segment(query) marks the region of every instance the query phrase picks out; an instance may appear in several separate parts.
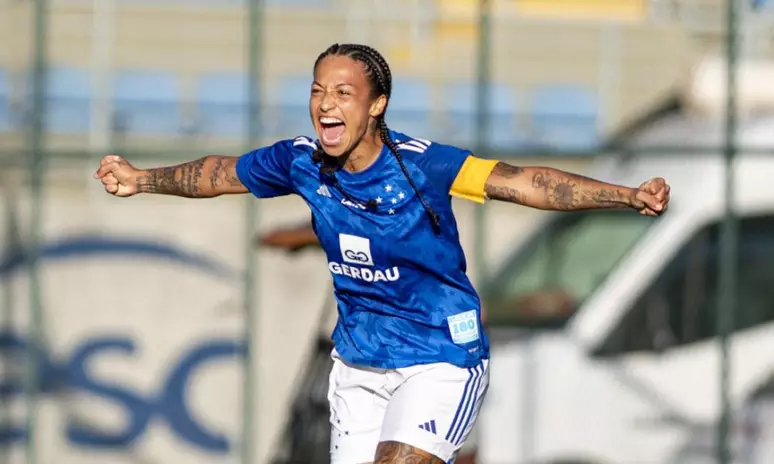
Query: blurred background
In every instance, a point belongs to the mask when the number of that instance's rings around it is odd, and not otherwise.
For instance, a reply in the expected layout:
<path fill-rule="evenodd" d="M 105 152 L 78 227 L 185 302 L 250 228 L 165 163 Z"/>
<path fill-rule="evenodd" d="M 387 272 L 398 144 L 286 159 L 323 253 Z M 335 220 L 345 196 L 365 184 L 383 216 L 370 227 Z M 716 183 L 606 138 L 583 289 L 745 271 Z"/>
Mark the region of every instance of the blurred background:
<path fill-rule="evenodd" d="M 423 138 L 470 148 L 481 156 L 551 166 L 633 186 L 653 176 L 664 176 L 672 186 L 671 212 L 658 220 L 619 212 L 548 213 L 499 204 L 453 202 L 472 278 L 481 294 L 492 345 L 492 379 L 487 401 L 458 463 L 527 464 L 773 463 L 774 451 L 774 3 L 761 0 L 0 0 L 0 463 L 327 463 L 328 440 L 327 381 L 331 330 L 337 316 L 324 257 L 307 233 L 308 209 L 298 197 L 258 201 L 245 197 L 191 201 L 167 197 L 112 198 L 91 177 L 104 153 L 120 153 L 140 168 L 183 162 L 208 154 L 236 155 L 282 138 L 313 134 L 306 107 L 313 61 L 332 42 L 363 42 L 379 49 L 391 64 L 395 85 L 387 120 L 392 128 Z"/>

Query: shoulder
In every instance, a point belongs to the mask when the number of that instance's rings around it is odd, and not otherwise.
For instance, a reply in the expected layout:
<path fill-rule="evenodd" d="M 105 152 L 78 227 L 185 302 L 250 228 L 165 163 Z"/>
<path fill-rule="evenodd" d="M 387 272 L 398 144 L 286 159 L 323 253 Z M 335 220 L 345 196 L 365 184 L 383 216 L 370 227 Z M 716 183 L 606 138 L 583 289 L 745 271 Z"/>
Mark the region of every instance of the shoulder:
<path fill-rule="evenodd" d="M 279 169 L 285 171 L 289 171 L 295 165 L 297 161 L 305 159 L 312 160 L 312 154 L 317 147 L 316 142 L 310 138 L 305 136 L 298 136 L 298 137 L 281 140 L 275 142 L 249 151 L 240 156 L 237 165 L 237 169 L 243 171 L 252 170 Z"/>
<path fill-rule="evenodd" d="M 298 136 L 296 137 L 278 141 L 266 148 L 274 152 L 279 155 L 283 155 L 289 158 L 289 162 L 306 156 L 304 155 L 311 155 L 317 148 L 317 143 L 309 137 L 305 136 Z"/>
<path fill-rule="evenodd" d="M 391 135 L 396 144 L 397 149 L 402 158 L 413 164 L 432 177 L 442 177 L 446 183 L 455 176 L 472 153 L 469 150 L 416 137 L 411 137 L 394 131 Z"/>
<path fill-rule="evenodd" d="M 471 154 L 470 150 L 441 143 L 418 137 L 414 137 L 404 134 L 392 131 L 391 135 L 402 155 L 406 155 L 413 158 L 419 158 L 415 155 L 426 155 L 426 157 L 434 158 L 437 156 L 449 155 L 466 156 Z"/>
<path fill-rule="evenodd" d="M 311 138 L 304 136 L 298 136 L 298 137 L 281 140 L 275 142 L 252 150 L 244 154 L 241 158 L 242 163 L 248 164 L 261 163 L 273 163 L 288 168 L 297 161 L 306 158 L 311 159 L 311 156 L 317 146 L 315 142 Z"/>
<path fill-rule="evenodd" d="M 256 196 L 260 198 L 266 198 L 289 194 L 294 191 L 294 181 L 292 173 L 302 160 L 312 160 L 312 154 L 317 146 L 313 140 L 304 136 L 289 139 L 282 140 L 250 151 L 239 158 L 236 165 L 236 172 L 242 183 Z"/>
<path fill-rule="evenodd" d="M 395 147 L 406 164 L 414 165 L 418 169 L 426 176 L 428 182 L 444 192 L 448 192 L 467 159 L 471 156 L 471 151 L 421 138 L 407 136 L 393 131 L 390 135 L 395 142 Z"/>
<path fill-rule="evenodd" d="M 297 154 L 310 154 L 314 152 L 318 147 L 317 142 L 309 137 L 305 136 L 299 136 L 292 139 L 285 140 L 285 142 L 293 146 L 293 151 Z"/>

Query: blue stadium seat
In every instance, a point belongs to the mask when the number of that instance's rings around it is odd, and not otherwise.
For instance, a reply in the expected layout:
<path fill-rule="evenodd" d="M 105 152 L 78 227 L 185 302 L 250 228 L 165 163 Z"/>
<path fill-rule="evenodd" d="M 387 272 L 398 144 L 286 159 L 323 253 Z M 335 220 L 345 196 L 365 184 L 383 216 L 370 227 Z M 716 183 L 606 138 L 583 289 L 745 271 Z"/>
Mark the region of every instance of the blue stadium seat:
<path fill-rule="evenodd" d="M 206 134 L 239 138 L 245 135 L 247 130 L 248 106 L 248 75 L 244 73 L 219 72 L 203 75 L 199 78 L 196 93 L 199 120 L 202 125 L 201 131 Z"/>
<path fill-rule="evenodd" d="M 593 92 L 579 85 L 563 84 L 548 84 L 536 88 L 533 94 L 530 113 L 533 132 L 533 140 L 539 147 L 562 151 L 581 151 L 592 150 L 599 144 L 598 124 L 599 114 L 596 96 Z"/>
<path fill-rule="evenodd" d="M 524 132 L 519 124 L 520 110 L 517 94 L 511 85 L 503 83 L 491 83 L 489 95 L 489 106 L 490 116 L 486 139 L 490 147 L 500 150 L 515 149 L 521 148 L 525 142 Z"/>
<path fill-rule="evenodd" d="M 268 5 L 287 6 L 302 6 L 306 7 L 311 6 L 326 6 L 329 0 L 268 0 L 267 3 Z"/>
<path fill-rule="evenodd" d="M 7 132 L 11 130 L 11 119 L 10 98 L 11 92 L 9 80 L 7 74 L 4 70 L 0 70 L 0 132 Z"/>
<path fill-rule="evenodd" d="M 444 102 L 444 124 L 443 129 L 439 137 L 443 138 L 444 143 L 465 147 L 472 147 L 475 140 L 475 86 L 469 82 L 456 83 L 448 84 L 445 89 Z"/>
<path fill-rule="evenodd" d="M 46 120 L 47 130 L 56 133 L 87 133 L 90 127 L 92 90 L 90 73 L 88 69 L 66 68 L 50 68 L 47 73 L 45 86 L 46 98 Z"/>
<path fill-rule="evenodd" d="M 500 83 L 490 83 L 488 104 L 489 118 L 484 140 L 488 147 L 482 147 L 485 151 L 487 148 L 502 150 L 519 148 L 524 142 L 524 136 L 518 125 L 518 108 L 514 90 L 508 84 Z M 476 104 L 476 84 L 470 82 L 449 84 L 445 95 L 447 114 L 446 113 L 447 124 L 445 134 L 447 142 L 468 147 L 475 143 L 475 136 L 477 111 Z"/>
<path fill-rule="evenodd" d="M 391 97 L 387 112 L 387 122 L 389 127 L 399 132 L 405 133 L 411 136 L 429 139 L 434 138 L 438 134 L 433 133 L 430 123 L 430 92 L 428 83 L 422 80 L 394 78 Z"/>
<path fill-rule="evenodd" d="M 178 81 L 175 75 L 161 71 L 139 70 L 124 70 L 116 73 L 114 84 L 114 100 L 116 114 L 124 130 L 129 133 L 144 134 L 171 134 L 178 133 L 181 128 L 181 115 L 179 105 L 180 94 Z"/>
<path fill-rule="evenodd" d="M 266 109 L 268 113 L 276 110 L 279 116 L 277 125 L 271 129 L 281 137 L 294 137 L 300 135 L 314 136 L 314 129 L 310 119 L 309 110 L 309 102 L 312 80 L 311 75 L 300 75 L 296 76 L 286 76 L 279 83 L 278 97 L 274 102 L 279 108 Z"/>

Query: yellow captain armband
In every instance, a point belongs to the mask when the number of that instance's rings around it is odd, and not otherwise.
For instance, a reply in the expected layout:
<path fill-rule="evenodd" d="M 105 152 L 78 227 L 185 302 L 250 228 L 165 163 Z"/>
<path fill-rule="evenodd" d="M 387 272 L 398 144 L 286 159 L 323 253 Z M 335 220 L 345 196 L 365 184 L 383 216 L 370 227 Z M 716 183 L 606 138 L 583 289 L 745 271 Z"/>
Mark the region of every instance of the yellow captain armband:
<path fill-rule="evenodd" d="M 485 191 L 485 185 L 488 178 L 498 161 L 499 160 L 486 160 L 470 155 L 466 159 L 458 173 L 450 189 L 450 195 L 484 204 L 486 198 Z"/>

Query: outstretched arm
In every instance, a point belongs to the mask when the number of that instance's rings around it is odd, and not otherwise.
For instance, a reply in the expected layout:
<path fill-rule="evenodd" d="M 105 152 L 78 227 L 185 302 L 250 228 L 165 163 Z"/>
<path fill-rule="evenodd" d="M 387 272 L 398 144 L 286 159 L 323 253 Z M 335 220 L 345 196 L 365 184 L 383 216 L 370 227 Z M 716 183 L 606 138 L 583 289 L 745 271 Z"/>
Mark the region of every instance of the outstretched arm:
<path fill-rule="evenodd" d="M 657 178 L 644 183 L 638 188 L 631 188 L 607 183 L 548 167 L 518 167 L 499 161 L 490 174 L 485 184 L 485 192 L 488 198 L 515 203 L 543 210 L 555 210 L 566 211 L 611 208 L 633 208 L 644 214 L 652 216 L 659 215 L 665 211 L 669 200 L 669 187 L 663 179 Z"/>
<path fill-rule="evenodd" d="M 213 197 L 224 194 L 248 193 L 248 190 L 237 177 L 236 168 L 237 157 L 217 156 L 208 156 L 203 158 L 176 166 L 159 168 L 146 170 L 137 176 L 137 184 L 140 192 L 173 195 L 187 197 Z"/>
<path fill-rule="evenodd" d="M 174 166 L 156 168 L 144 170 L 138 170 L 120 156 L 111 155 L 102 158 L 99 168 L 95 174 L 95 178 L 100 179 L 105 186 L 106 191 L 116 196 L 125 197 L 140 193 L 150 193 L 172 195 L 191 198 L 208 198 L 226 194 L 248 193 L 248 189 L 242 183 L 236 173 L 237 157 L 223 156 L 208 156 L 189 162 Z"/>

